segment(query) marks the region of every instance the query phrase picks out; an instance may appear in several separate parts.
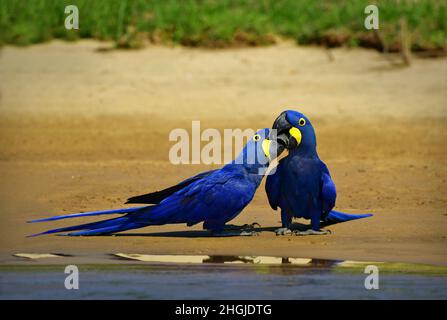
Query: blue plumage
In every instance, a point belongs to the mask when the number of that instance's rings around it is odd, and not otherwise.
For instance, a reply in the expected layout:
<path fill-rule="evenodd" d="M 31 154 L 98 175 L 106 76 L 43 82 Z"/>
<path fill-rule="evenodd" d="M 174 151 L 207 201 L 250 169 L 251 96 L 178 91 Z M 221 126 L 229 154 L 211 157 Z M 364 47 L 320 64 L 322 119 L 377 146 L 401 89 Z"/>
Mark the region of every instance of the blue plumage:
<path fill-rule="evenodd" d="M 73 236 L 107 234 L 154 225 L 184 223 L 191 226 L 204 221 L 204 228 L 218 234 L 223 233 L 225 224 L 237 216 L 251 201 L 269 164 L 269 154 L 276 154 L 276 145 L 267 139 L 269 135 L 269 129 L 262 129 L 250 140 L 236 159 L 219 170 L 208 171 L 188 179 L 175 186 L 154 193 L 131 198 L 128 202 L 135 203 L 140 202 L 157 204 L 148 206 L 73 214 L 30 221 L 31 222 L 39 222 L 87 216 L 110 214 L 122 214 L 122 216 L 106 220 L 74 226 L 49 230 L 37 235 L 66 232 Z"/>
<path fill-rule="evenodd" d="M 326 165 L 319 159 L 316 148 L 316 138 L 313 126 L 307 117 L 297 111 L 284 111 L 275 121 L 273 127 L 276 131 L 276 138 L 284 144 L 289 151 L 288 156 L 280 160 L 275 173 L 267 177 L 266 190 L 269 202 L 273 209 L 281 208 L 281 214 L 282 228 L 277 233 L 281 234 L 290 233 L 290 228 L 293 217 L 311 219 L 311 230 L 304 232 L 295 231 L 299 234 L 327 234 L 326 230 L 320 230 L 320 222 L 330 224 L 363 218 L 371 216 L 371 214 L 354 215 L 333 211 L 336 200 L 336 188 Z"/>

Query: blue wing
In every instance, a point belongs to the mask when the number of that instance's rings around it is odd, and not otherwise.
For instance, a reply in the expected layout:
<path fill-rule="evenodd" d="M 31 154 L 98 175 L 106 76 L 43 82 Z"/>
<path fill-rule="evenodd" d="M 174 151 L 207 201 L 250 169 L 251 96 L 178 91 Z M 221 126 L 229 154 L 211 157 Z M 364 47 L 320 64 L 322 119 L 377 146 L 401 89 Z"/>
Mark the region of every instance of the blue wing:
<path fill-rule="evenodd" d="M 335 205 L 336 199 L 336 188 L 334 183 L 331 177 L 328 169 L 326 165 L 321 161 L 322 168 L 321 183 L 321 195 L 322 199 L 323 217 L 324 217 L 332 210 Z"/>
<path fill-rule="evenodd" d="M 219 170 L 206 177 L 190 184 L 161 201 L 157 206 L 153 207 L 149 215 L 142 219 L 147 219 L 153 224 L 178 223 L 186 223 L 190 226 L 203 221 L 209 225 L 216 226 L 222 226 L 239 214 L 246 205 L 250 202 L 254 195 L 256 188 L 253 184 L 247 182 L 246 177 L 228 170 Z"/>
<path fill-rule="evenodd" d="M 176 185 L 167 188 L 162 190 L 150 193 L 132 197 L 127 200 L 126 204 L 132 203 L 136 203 L 157 204 L 161 202 L 161 201 L 174 193 L 184 188 L 190 184 L 196 181 L 203 179 L 211 174 L 217 170 L 211 170 L 204 172 L 200 173 L 181 182 Z"/>
<path fill-rule="evenodd" d="M 272 209 L 276 210 L 279 205 L 280 191 L 281 190 L 280 185 L 280 179 L 281 163 L 276 166 L 276 172 L 267 176 L 265 188 L 270 206 L 272 207 Z"/>

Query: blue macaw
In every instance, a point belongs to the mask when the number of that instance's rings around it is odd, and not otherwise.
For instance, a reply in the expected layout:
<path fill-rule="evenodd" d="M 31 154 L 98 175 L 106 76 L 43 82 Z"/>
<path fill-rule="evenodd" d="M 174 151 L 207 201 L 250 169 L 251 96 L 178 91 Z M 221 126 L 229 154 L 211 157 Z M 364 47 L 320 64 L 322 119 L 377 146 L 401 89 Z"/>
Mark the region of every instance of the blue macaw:
<path fill-rule="evenodd" d="M 329 234 L 330 230 L 320 230 L 320 222 L 331 224 L 372 216 L 372 214 L 363 214 L 353 215 L 332 210 L 336 201 L 336 188 L 328 169 L 324 162 L 319 159 L 316 148 L 316 138 L 314 129 L 308 118 L 300 112 L 288 110 L 281 113 L 275 121 L 273 125 L 270 138 L 275 137 L 278 143 L 289 150 L 289 154 L 279 161 L 274 174 L 268 175 L 266 183 L 266 191 L 270 205 L 275 211 L 280 206 L 282 227 L 276 230 L 277 235 L 291 234 L 300 235 L 310 235 Z M 292 217 L 311 219 L 311 228 L 305 231 L 291 230 Z"/>
<path fill-rule="evenodd" d="M 121 214 L 122 216 L 96 222 L 49 230 L 35 235 L 71 232 L 64 235 L 77 236 L 108 234 L 155 225 L 186 223 L 188 227 L 204 221 L 203 227 L 218 236 L 239 235 L 257 235 L 253 228 L 227 228 L 226 223 L 235 218 L 251 201 L 265 173 L 271 159 L 284 149 L 274 142 L 268 139 L 270 130 L 266 128 L 257 132 L 248 142 L 237 158 L 220 169 L 204 172 L 164 190 L 128 199 L 128 203 L 150 203 L 154 205 L 65 215 L 30 221 L 28 222 L 40 222 L 79 217 L 114 214 Z"/>

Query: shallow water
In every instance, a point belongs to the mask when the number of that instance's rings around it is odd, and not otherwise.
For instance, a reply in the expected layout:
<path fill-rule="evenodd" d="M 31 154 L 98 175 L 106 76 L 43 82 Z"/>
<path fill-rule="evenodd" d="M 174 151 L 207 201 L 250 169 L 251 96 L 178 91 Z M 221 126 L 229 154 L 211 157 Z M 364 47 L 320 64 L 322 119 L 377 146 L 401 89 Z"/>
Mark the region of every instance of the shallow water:
<path fill-rule="evenodd" d="M 243 257 L 209 257 L 201 263 L 176 264 L 157 264 L 79 265 L 79 290 L 68 290 L 63 286 L 66 276 L 63 265 L 21 267 L 17 269 L 11 268 L 3 268 L 0 273 L 0 299 L 7 299 L 349 299 L 353 298 L 364 299 L 447 299 L 447 277 L 440 275 L 389 273 L 379 274 L 379 290 L 367 290 L 364 286 L 365 276 L 363 268 L 339 268 L 345 262 L 328 260 L 311 260 L 304 266 L 293 265 L 287 258 L 277 265 L 257 263 Z"/>

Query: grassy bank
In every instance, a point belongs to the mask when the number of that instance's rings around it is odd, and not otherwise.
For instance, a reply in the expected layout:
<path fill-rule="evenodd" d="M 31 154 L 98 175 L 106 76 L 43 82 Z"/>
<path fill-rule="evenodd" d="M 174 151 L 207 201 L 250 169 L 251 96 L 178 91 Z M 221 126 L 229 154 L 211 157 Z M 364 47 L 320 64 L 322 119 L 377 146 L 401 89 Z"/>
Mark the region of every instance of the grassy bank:
<path fill-rule="evenodd" d="M 118 47 L 141 47 L 147 42 L 162 43 L 178 43 L 186 46 L 219 47 L 264 45 L 274 43 L 277 36 L 293 39 L 302 44 L 322 44 L 328 46 L 337 46 L 341 45 L 375 47 L 382 50 L 384 46 L 393 51 L 398 50 L 401 37 L 401 26 L 403 19 L 409 27 L 405 35 L 411 40 L 411 50 L 422 50 L 445 49 L 447 38 L 447 2 L 438 0 L 378 1 L 380 13 L 380 31 L 377 33 L 364 29 L 364 8 L 373 1 L 354 0 L 350 1 L 278 0 L 186 0 L 182 1 L 166 0 L 94 0 L 31 0 L 27 1 L 3 0 L 0 3 L 0 44 L 26 45 L 41 42 L 56 38 L 71 40 L 79 38 L 92 38 L 115 41 Z M 76 31 L 64 29 L 65 12 L 64 7 L 72 3 L 79 7 L 80 29 Z"/>

